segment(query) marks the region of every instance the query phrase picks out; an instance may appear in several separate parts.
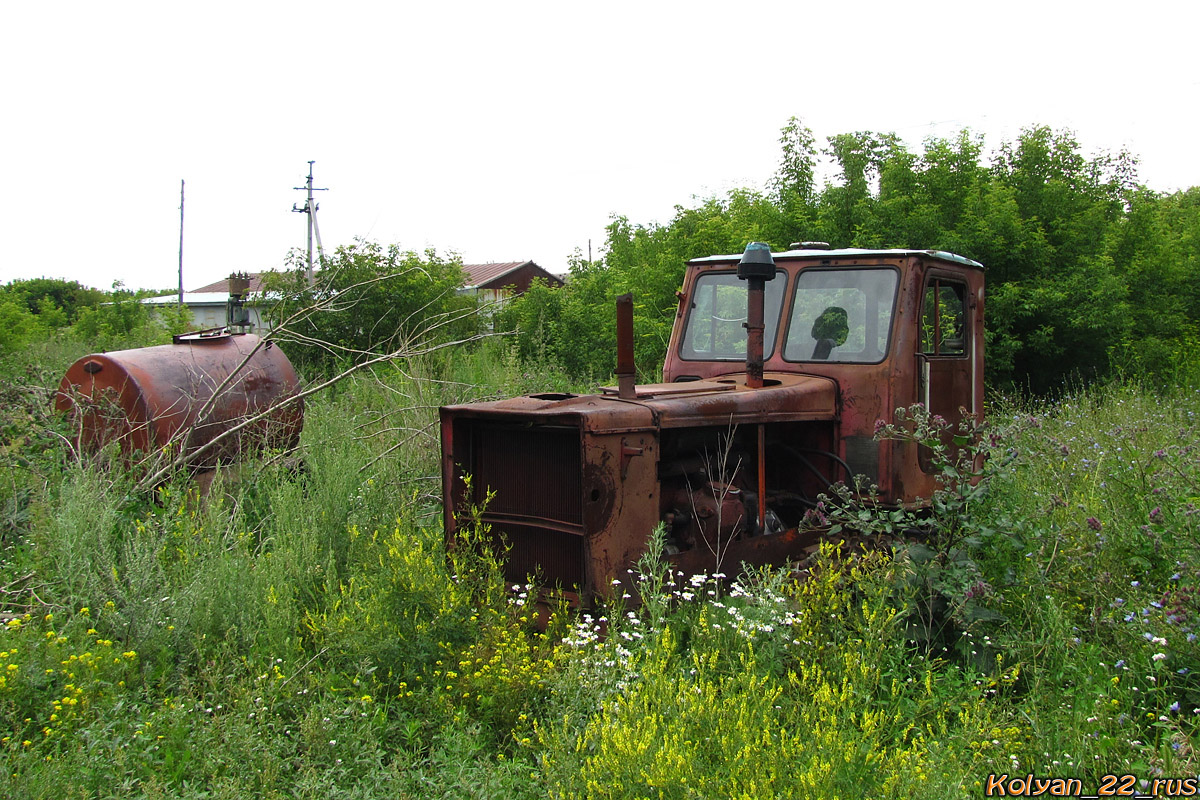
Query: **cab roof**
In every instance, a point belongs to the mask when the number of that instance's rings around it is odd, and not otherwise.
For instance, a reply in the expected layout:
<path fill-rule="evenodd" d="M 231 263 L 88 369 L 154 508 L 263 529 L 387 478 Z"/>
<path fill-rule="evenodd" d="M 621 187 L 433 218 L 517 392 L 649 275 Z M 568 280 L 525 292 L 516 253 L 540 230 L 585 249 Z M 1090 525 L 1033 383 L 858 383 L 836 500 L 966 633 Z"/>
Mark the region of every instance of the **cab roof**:
<path fill-rule="evenodd" d="M 781 252 L 771 252 L 774 259 L 807 257 L 827 259 L 842 258 L 890 257 L 902 257 L 917 256 L 937 259 L 956 263 L 973 268 L 984 269 L 983 265 L 971 259 L 945 251 L 935 250 L 889 249 L 868 249 L 847 248 L 843 249 L 794 249 Z M 687 264 L 716 263 L 741 260 L 742 254 L 716 255 L 692 259 Z"/>

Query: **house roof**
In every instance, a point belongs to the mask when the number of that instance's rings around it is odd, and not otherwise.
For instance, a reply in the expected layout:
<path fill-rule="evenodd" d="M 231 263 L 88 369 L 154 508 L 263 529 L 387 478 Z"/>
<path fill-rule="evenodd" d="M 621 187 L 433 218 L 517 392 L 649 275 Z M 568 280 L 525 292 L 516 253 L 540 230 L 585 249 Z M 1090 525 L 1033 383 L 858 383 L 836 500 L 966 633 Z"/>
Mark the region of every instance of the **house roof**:
<path fill-rule="evenodd" d="M 526 266 L 530 266 L 548 280 L 558 284 L 562 284 L 562 279 L 531 261 L 498 262 L 477 264 L 464 264 L 462 268 L 466 277 L 465 289 L 474 289 L 490 286 L 504 286 L 499 281 L 511 273 Z M 201 299 L 201 295 L 220 295 L 220 302 L 224 303 L 228 298 L 228 279 L 226 278 L 185 293 L 185 301 L 214 302 L 216 298 L 208 297 Z M 245 273 L 249 280 L 249 293 L 257 293 L 262 291 L 262 272 Z M 170 297 L 177 299 L 177 294 Z"/>
<path fill-rule="evenodd" d="M 224 278 L 218 281 L 193 290 L 187 294 L 218 293 L 223 293 L 227 300 L 228 294 L 228 278 Z M 249 281 L 249 292 L 260 292 L 262 289 L 262 277 L 263 273 L 259 272 L 245 273 Z"/>
<path fill-rule="evenodd" d="M 185 305 L 194 306 L 224 306 L 229 298 L 228 292 L 206 291 L 198 291 L 194 292 L 184 292 L 183 301 Z M 179 300 L 179 295 L 175 293 L 170 295 L 148 298 L 144 298 L 141 302 L 146 305 L 169 305 L 176 304 Z"/>
<path fill-rule="evenodd" d="M 478 264 L 464 264 L 462 268 L 466 276 L 466 289 L 474 289 L 489 286 L 502 286 L 500 279 L 513 272 L 528 265 L 544 276 L 560 284 L 561 279 L 531 261 L 515 261 L 513 262 L 501 262 Z"/>

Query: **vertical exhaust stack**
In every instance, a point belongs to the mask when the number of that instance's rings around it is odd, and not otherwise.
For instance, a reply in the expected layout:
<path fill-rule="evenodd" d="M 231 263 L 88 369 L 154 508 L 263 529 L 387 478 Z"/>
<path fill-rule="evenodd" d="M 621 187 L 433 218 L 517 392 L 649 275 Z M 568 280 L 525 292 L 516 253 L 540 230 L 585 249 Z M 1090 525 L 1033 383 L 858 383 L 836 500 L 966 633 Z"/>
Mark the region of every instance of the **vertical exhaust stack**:
<path fill-rule="evenodd" d="M 746 384 L 748 388 L 763 388 L 764 353 L 765 282 L 775 277 L 775 264 L 768 245 L 761 242 L 751 242 L 747 246 L 738 266 L 738 278 L 748 281 Z M 765 427 L 760 422 L 757 426 L 757 471 L 758 516 L 757 525 L 761 533 L 766 530 L 766 498 L 767 490 L 765 448 Z"/>
<path fill-rule="evenodd" d="M 632 399 L 636 398 L 635 383 L 636 372 L 634 356 L 633 321 L 633 305 L 632 294 L 625 294 L 616 299 L 617 318 L 617 359 L 618 397 L 625 399 Z"/>
<path fill-rule="evenodd" d="M 747 245 L 738 266 L 738 278 L 748 281 L 748 303 L 746 328 L 748 333 L 746 365 L 747 386 L 751 388 L 763 387 L 765 282 L 775 277 L 775 265 L 768 244 L 760 242 L 752 242 Z"/>

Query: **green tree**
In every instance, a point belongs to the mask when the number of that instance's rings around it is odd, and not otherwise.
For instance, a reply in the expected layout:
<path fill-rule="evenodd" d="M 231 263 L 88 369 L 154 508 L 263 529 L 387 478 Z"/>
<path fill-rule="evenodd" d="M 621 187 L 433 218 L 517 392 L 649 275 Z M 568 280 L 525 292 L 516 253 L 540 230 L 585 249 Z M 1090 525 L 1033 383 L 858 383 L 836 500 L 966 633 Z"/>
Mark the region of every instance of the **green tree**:
<path fill-rule="evenodd" d="M 89 341 L 118 340 L 124 339 L 138 329 L 147 326 L 151 320 L 150 310 L 141 302 L 139 293 L 125 289 L 121 283 L 117 281 L 108 295 L 107 301 L 92 307 L 79 308 L 71 331 L 78 337 Z"/>
<path fill-rule="evenodd" d="M 61 310 L 65 316 L 66 323 L 73 323 L 83 308 L 94 308 L 106 299 L 106 293 L 100 290 L 83 286 L 76 281 L 70 281 L 42 277 L 30 279 L 19 279 L 12 281 L 2 289 L 5 294 L 24 303 L 31 313 L 40 314 L 47 309 L 53 308 Z M 62 325 L 53 325 L 50 327 L 62 327 Z"/>
<path fill-rule="evenodd" d="M 475 296 L 460 293 L 464 280 L 460 258 L 442 258 L 432 249 L 420 254 L 360 239 L 324 257 L 311 285 L 306 280 L 306 268 L 296 252 L 292 254 L 292 270 L 267 276 L 264 282 L 268 317 L 273 325 L 284 325 L 278 336 L 289 343 L 288 356 L 309 367 L 327 370 L 368 355 L 399 349 L 409 342 L 465 338 L 478 332 L 480 324 Z"/>
<path fill-rule="evenodd" d="M 1112 356 L 1116 366 L 1130 374 L 1150 375 L 1161 381 L 1195 381 L 1200 375 L 1200 289 L 1195 278 L 1200 272 L 1200 188 L 1164 195 L 1144 189 L 1131 194 L 1129 210 L 1122 223 L 1110 237 L 1110 253 L 1115 262 L 1124 265 L 1128 276 L 1130 324 L 1123 339 L 1114 345 Z"/>
<path fill-rule="evenodd" d="M 44 337 L 47 333 L 47 329 L 38 316 L 31 312 L 20 300 L 0 294 L 0 354 L 13 352 L 31 342 Z"/>
<path fill-rule="evenodd" d="M 818 154 L 815 145 L 815 138 L 811 130 L 802 124 L 799 118 L 792 116 L 781 131 L 780 143 L 781 153 L 779 166 L 769 185 L 775 202 L 780 206 L 790 210 L 808 210 L 815 199 L 816 191 L 815 170 Z"/>

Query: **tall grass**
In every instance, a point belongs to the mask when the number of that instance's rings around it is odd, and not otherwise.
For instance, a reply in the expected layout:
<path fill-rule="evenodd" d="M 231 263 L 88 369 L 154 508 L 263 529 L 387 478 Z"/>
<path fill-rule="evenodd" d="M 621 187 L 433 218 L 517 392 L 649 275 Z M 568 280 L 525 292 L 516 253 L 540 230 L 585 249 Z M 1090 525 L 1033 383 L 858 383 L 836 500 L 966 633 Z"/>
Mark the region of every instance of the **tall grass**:
<path fill-rule="evenodd" d="M 959 549 L 918 564 L 911 551 L 855 557 L 832 537 L 805 581 L 778 569 L 727 577 L 674 573 L 655 549 L 624 578 L 645 602 L 554 616 L 545 632 L 532 625 L 533 587 L 503 588 L 487 547 L 443 548 L 437 493 L 436 406 L 547 386 L 495 344 L 473 356 L 400 366 L 356 379 L 307 406 L 300 464 L 264 456 L 229 473 L 203 501 L 182 474 L 150 496 L 138 495 L 117 464 L 83 464 L 47 451 L 24 451 L 5 468 L 25 476 L 25 512 L 5 528 L 0 663 L 0 795 L 7 797 L 672 797 L 855 796 L 979 797 L 989 772 L 1080 777 L 1090 791 L 1105 773 L 1176 776 L 1196 772 L 1198 582 L 1196 394 L 1182 391 L 1153 394 L 1127 384 L 1084 391 L 1053 404 L 996 407 L 985 497 L 955 518 Z M 972 613 L 948 614 L 945 650 L 913 633 L 911 610 L 926 607 L 931 565 L 941 565 L 939 592 L 971 596 Z"/>

